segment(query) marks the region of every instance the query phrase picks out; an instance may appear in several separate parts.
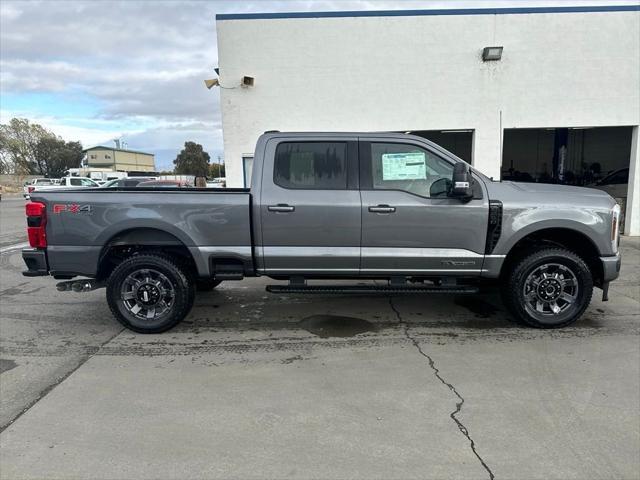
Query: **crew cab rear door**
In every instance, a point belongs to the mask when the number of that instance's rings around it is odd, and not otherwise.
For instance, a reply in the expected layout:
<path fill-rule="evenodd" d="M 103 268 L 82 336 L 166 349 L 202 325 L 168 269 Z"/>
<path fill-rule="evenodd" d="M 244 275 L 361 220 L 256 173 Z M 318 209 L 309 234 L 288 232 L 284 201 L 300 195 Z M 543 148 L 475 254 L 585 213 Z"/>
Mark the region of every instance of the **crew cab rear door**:
<path fill-rule="evenodd" d="M 483 263 L 488 219 L 488 200 L 479 187 L 477 198 L 466 201 L 447 197 L 447 180 L 451 181 L 454 163 L 440 152 L 415 139 L 384 138 L 365 140 L 366 136 L 359 144 L 361 176 L 360 180 L 362 201 L 362 243 L 361 274 L 422 276 L 437 275 L 480 275 Z"/>
<path fill-rule="evenodd" d="M 351 275 L 358 274 L 360 259 L 361 202 L 358 187 L 359 176 L 358 171 L 357 138 L 342 136 L 304 136 L 296 135 L 289 138 L 285 136 L 270 139 L 265 148 L 260 204 L 263 263 L 267 274 L 329 275 Z"/>

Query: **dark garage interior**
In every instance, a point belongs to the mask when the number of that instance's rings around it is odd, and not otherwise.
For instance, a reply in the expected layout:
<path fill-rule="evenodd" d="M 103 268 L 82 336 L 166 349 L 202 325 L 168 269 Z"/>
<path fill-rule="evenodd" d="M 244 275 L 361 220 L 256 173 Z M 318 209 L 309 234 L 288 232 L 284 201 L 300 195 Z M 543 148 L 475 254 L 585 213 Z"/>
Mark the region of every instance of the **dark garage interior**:
<path fill-rule="evenodd" d="M 610 174 L 629 167 L 632 127 L 600 127 L 598 128 L 555 128 L 533 129 L 505 129 L 503 142 L 502 179 L 518 181 L 565 184 L 583 186 L 596 184 Z"/>
<path fill-rule="evenodd" d="M 414 135 L 419 136 L 427 139 L 446 149 L 465 161 L 470 164 L 472 164 L 473 130 L 425 130 L 423 131 L 414 131 L 408 132 Z"/>

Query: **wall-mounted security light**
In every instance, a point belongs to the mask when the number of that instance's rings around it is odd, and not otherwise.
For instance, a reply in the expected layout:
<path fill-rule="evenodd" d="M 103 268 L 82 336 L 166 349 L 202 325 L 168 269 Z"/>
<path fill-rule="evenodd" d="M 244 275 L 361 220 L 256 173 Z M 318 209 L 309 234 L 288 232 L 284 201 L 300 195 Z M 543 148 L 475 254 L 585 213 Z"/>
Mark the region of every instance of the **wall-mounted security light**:
<path fill-rule="evenodd" d="M 226 86 L 221 84 L 219 79 L 208 79 L 204 80 L 205 85 L 208 90 L 216 86 L 221 88 L 228 89 L 234 89 L 240 87 L 246 88 L 254 86 L 255 81 L 254 77 L 248 76 L 243 76 L 240 80 L 240 84 Z M 216 74 L 219 74 L 219 69 L 217 68 L 213 70 L 215 70 Z"/>
<path fill-rule="evenodd" d="M 501 59 L 503 48 L 502 46 L 495 46 L 493 47 L 486 47 L 483 49 L 482 56 L 483 61 L 497 61 Z"/>

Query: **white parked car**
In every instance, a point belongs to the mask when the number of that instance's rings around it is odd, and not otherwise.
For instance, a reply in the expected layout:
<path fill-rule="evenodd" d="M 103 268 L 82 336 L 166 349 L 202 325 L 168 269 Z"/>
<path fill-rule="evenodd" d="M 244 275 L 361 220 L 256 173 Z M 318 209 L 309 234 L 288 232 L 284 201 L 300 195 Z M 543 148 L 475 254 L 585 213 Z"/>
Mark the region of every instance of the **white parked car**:
<path fill-rule="evenodd" d="M 33 179 L 28 181 L 24 183 L 23 190 L 23 198 L 29 198 L 29 194 L 33 191 L 38 187 L 51 186 L 56 184 L 54 179 L 42 178 Z"/>
<path fill-rule="evenodd" d="M 85 177 L 65 177 L 60 179 L 59 183 L 55 184 L 51 182 L 45 185 L 39 185 L 41 184 L 27 186 L 28 191 L 24 198 L 30 198 L 30 194 L 38 190 L 48 190 L 62 188 L 68 189 L 71 188 L 96 188 L 100 186 L 96 181 Z"/>
<path fill-rule="evenodd" d="M 211 180 L 207 180 L 206 184 L 207 188 L 225 188 L 226 186 L 226 178 L 224 177 L 216 177 L 218 178 L 214 178 Z"/>

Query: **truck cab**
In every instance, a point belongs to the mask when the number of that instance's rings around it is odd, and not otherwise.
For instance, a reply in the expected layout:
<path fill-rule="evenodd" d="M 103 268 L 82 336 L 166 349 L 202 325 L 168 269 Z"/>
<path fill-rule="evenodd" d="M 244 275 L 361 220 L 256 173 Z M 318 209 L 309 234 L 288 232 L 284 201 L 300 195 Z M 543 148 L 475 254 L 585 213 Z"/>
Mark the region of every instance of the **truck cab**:
<path fill-rule="evenodd" d="M 448 195 L 455 164 L 461 161 L 447 152 L 416 137 L 399 135 L 374 135 L 268 134 L 258 142 L 259 161 L 255 162 L 251 188 L 259 201 L 253 203 L 253 218 L 258 219 L 253 231 L 261 250 L 257 269 L 267 274 L 279 275 L 297 272 L 315 276 L 360 276 L 383 277 L 403 275 L 478 275 L 482 273 L 488 224 L 489 200 L 481 173 L 470 171 L 474 186 L 471 196 L 462 198 Z"/>

